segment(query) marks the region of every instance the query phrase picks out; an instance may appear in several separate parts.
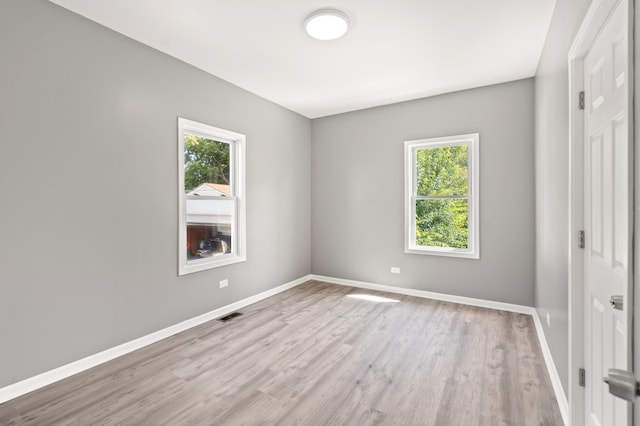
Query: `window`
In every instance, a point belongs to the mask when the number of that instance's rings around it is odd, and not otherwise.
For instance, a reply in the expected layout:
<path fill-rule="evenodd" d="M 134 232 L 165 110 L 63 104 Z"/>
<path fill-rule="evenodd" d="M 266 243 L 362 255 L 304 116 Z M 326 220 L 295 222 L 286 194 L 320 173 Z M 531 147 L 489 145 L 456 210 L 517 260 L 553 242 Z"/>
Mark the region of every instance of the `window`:
<path fill-rule="evenodd" d="M 405 141 L 405 253 L 411 253 L 472 258 L 479 259 L 479 133 L 466 135 L 409 141 Z"/>
<path fill-rule="evenodd" d="M 244 180 L 245 158 L 245 136 L 240 134 L 185 119 L 178 118 L 179 196 L 179 275 L 190 273 L 239 262 L 246 260 Z"/>

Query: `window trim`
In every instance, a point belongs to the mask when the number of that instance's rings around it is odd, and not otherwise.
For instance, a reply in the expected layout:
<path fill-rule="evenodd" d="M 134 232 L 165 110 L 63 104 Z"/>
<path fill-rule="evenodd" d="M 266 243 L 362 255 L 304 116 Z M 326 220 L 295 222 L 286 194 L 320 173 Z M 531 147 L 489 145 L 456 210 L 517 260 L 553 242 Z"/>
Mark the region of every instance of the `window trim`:
<path fill-rule="evenodd" d="M 245 135 L 183 118 L 178 116 L 178 256 L 178 275 L 183 275 L 246 261 L 246 222 L 245 177 L 246 161 L 245 157 L 246 141 Z M 185 133 L 191 134 L 230 144 L 230 168 L 232 195 L 231 199 L 235 199 L 235 215 L 232 224 L 232 252 L 219 256 L 187 261 L 187 239 L 186 202 L 189 197 L 185 194 L 184 171 L 184 137 Z M 230 197 L 217 197 L 211 196 L 206 198 L 230 200 Z"/>
<path fill-rule="evenodd" d="M 480 259 L 480 232 L 479 209 L 480 205 L 479 186 L 479 133 L 404 141 L 405 177 L 404 185 L 405 189 L 404 206 L 405 222 L 404 253 L 476 259 Z M 415 207 L 417 179 L 416 160 L 417 149 L 464 145 L 468 146 L 469 171 L 468 176 L 469 181 L 467 198 L 469 202 L 469 249 L 446 248 L 429 246 L 417 246 L 416 241 L 416 228 Z"/>

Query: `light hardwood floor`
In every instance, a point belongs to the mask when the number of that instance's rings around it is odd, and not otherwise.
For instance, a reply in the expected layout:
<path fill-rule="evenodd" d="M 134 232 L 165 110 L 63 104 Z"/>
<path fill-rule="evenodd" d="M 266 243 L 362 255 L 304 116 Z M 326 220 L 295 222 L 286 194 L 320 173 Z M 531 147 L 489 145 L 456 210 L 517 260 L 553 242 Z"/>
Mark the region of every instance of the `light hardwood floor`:
<path fill-rule="evenodd" d="M 534 325 L 530 316 L 413 297 L 369 291 L 312 281 L 241 310 L 245 314 L 226 323 L 212 321 L 32 393 L 0 405 L 0 425 L 295 425 L 563 425 L 537 340 Z M 362 295 L 385 299 L 365 300 Z"/>

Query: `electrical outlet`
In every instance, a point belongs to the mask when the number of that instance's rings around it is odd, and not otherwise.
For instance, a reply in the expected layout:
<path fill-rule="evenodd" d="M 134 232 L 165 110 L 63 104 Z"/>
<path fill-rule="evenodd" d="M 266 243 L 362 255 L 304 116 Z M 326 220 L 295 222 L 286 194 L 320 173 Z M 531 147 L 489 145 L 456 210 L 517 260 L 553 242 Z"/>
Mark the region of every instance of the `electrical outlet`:
<path fill-rule="evenodd" d="M 546 321 L 549 328 L 551 327 L 551 317 L 548 311 L 546 314 Z"/>
<path fill-rule="evenodd" d="M 391 273 L 398 274 L 400 274 L 400 268 L 398 267 L 391 267 Z"/>
<path fill-rule="evenodd" d="M 223 280 L 222 279 L 219 283 L 220 288 L 222 288 L 227 287 L 229 283 L 227 278 Z"/>

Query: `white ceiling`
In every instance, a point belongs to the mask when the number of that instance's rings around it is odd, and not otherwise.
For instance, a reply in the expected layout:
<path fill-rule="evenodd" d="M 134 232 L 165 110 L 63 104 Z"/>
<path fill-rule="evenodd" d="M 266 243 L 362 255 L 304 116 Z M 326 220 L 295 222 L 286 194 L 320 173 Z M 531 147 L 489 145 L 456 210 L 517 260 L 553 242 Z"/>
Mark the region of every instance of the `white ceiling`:
<path fill-rule="evenodd" d="M 530 77 L 535 74 L 556 0 L 333 0 L 329 3 L 317 0 L 50 0 L 57 4 L 303 115 L 312 118 Z M 303 19 L 314 10 L 329 7 L 341 9 L 350 16 L 352 23 L 349 33 L 341 39 L 321 42 L 310 38 L 303 31 Z"/>

